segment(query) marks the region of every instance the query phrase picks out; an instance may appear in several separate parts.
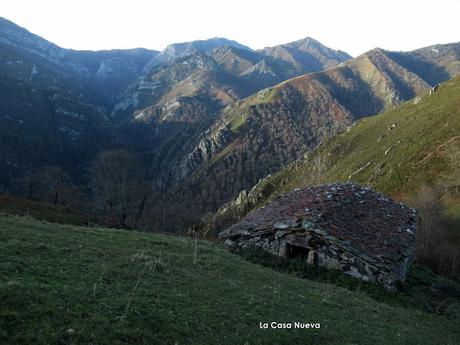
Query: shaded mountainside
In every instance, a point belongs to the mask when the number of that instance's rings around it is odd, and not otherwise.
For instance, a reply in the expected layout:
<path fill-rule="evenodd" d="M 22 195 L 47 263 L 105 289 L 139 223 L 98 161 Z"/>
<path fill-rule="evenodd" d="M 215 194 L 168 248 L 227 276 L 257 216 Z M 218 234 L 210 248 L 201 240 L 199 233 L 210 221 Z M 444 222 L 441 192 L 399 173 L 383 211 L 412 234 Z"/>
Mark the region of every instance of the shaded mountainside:
<path fill-rule="evenodd" d="M 296 188 L 320 183 L 340 181 L 353 181 L 374 189 L 398 199 L 410 202 L 411 198 L 422 185 L 436 186 L 444 191 L 443 198 L 447 206 L 447 212 L 453 219 L 458 237 L 458 224 L 460 224 L 460 162 L 458 154 L 460 146 L 460 76 L 440 85 L 439 89 L 433 94 L 425 94 L 380 115 L 360 120 L 344 131 L 279 171 L 263 179 L 250 190 L 241 192 L 235 200 L 221 207 L 215 216 L 208 221 L 208 230 L 217 231 L 231 224 L 252 210 L 261 206 L 276 198 L 280 194 Z"/>
<path fill-rule="evenodd" d="M 140 76 L 145 64 L 158 54 L 158 52 L 145 49 L 111 50 L 101 51 L 79 51 L 68 49 L 64 49 L 44 39 L 5 19 L 0 17 L 0 43 L 12 50 L 16 50 L 21 55 L 33 58 L 40 58 L 72 74 L 78 83 L 84 83 L 85 88 L 89 88 L 108 109 L 113 106 L 118 95 Z"/>
<path fill-rule="evenodd" d="M 174 172 L 176 180 L 182 181 L 170 194 L 176 203 L 181 199 L 183 208 L 186 204 L 196 206 L 195 214 L 212 211 L 244 190 L 250 188 L 260 179 L 303 155 L 307 151 L 343 130 L 362 117 L 373 115 L 429 90 L 433 80 L 441 80 L 456 72 L 439 63 L 460 45 L 455 44 L 439 50 L 435 58 L 421 58 L 418 53 L 394 53 L 376 49 L 326 71 L 304 75 L 263 90 L 224 109 L 213 125 L 202 137 L 200 142 Z M 396 62 L 395 56 L 410 56 L 414 61 L 410 70 Z M 423 78 L 429 71 L 433 78 L 428 80 Z M 422 75 L 416 74 L 421 70 L 426 72 Z"/>
<path fill-rule="evenodd" d="M 58 166 L 73 172 L 86 163 L 99 151 L 112 145 L 117 140 L 109 114 L 117 96 L 121 92 L 139 76 L 144 66 L 157 52 L 141 49 L 105 51 L 76 51 L 61 48 L 0 17 L 0 190 L 11 190 L 14 179 L 39 167 L 46 166 Z"/>
<path fill-rule="evenodd" d="M 38 58 L 33 59 L 4 47 L 0 44 L 0 161 L 1 189 L 6 188 L 20 174 L 31 170 L 38 166 L 57 165 L 70 169 L 74 168 L 92 156 L 96 148 L 104 147 L 112 142 L 112 127 L 104 110 L 100 105 L 95 105 L 92 101 L 92 95 L 85 93 L 81 84 L 74 83 L 72 76 L 58 67 Z"/>
<path fill-rule="evenodd" d="M 419 49 L 418 49 L 410 53 L 391 53 L 390 55 L 397 63 L 406 68 L 419 75 L 425 80 L 431 84 L 436 84 L 452 76 L 460 74 L 460 43 L 451 43 L 453 44 L 435 45 Z"/>
<path fill-rule="evenodd" d="M 441 280 L 419 269 L 409 273 L 407 292 L 399 294 L 388 294 L 364 283 L 344 288 L 327 283 L 301 278 L 248 262 L 212 243 L 187 238 L 127 231 L 59 225 L 2 215 L 0 219 L 0 260 L 2 264 L 0 282 L 0 343 L 5 344 L 35 344 L 45 341 L 51 344 L 66 343 L 89 344 L 115 344 L 121 342 L 128 344 L 171 344 L 171 340 L 181 344 L 291 344 L 318 343 L 327 345 L 350 344 L 456 344 L 460 335 L 458 327 L 459 296 L 435 296 L 429 289 Z M 320 329 L 260 329 L 259 322 L 285 322 L 320 323 Z"/>

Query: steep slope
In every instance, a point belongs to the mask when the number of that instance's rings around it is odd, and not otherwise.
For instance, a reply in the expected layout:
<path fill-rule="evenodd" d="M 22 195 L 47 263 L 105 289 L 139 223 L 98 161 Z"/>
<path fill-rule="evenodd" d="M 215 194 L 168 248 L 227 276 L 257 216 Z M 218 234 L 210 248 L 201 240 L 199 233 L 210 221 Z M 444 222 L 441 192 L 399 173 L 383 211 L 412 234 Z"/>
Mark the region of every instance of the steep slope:
<path fill-rule="evenodd" d="M 423 305 L 432 295 L 425 292 L 436 279 L 426 275 L 414 274 L 414 286 L 408 286 L 408 292 L 400 295 L 378 294 L 378 301 L 365 293 L 365 285 L 360 285 L 354 291 L 281 273 L 246 261 L 211 243 L 170 236 L 104 229 L 75 227 L 0 216 L 0 258 L 2 274 L 0 278 L 0 340 L 2 344 L 68 343 L 89 344 L 113 344 L 121 342 L 132 344 L 171 344 L 171 340 L 181 344 L 286 344 L 320 343 L 325 345 L 344 344 L 455 344 L 460 336 L 454 308 L 458 308 L 458 298 L 445 299 L 443 305 L 449 305 L 453 315 L 429 312 Z M 273 321 L 284 322 L 319 323 L 321 329 L 261 329 L 259 323 Z M 416 303 L 409 302 L 415 296 L 423 298 Z"/>
<path fill-rule="evenodd" d="M 221 108 L 241 98 L 234 77 L 221 68 L 213 59 L 206 55 L 200 53 L 180 58 L 171 63 L 157 65 L 128 89 L 124 101 L 118 104 L 112 113 L 111 117 L 121 132 L 121 140 L 132 145 L 139 145 L 144 150 L 151 152 L 149 164 L 153 167 L 153 174 L 152 178 L 156 184 L 166 184 L 162 181 L 162 175 L 174 168 L 178 160 L 183 159 L 183 153 L 192 150 L 200 133 L 210 126 Z"/>
<path fill-rule="evenodd" d="M 121 94 L 134 82 L 142 75 L 143 68 L 152 58 L 156 56 L 157 52 L 141 48 L 136 49 L 97 51 L 71 51 L 67 53 L 68 57 L 64 60 L 74 60 L 83 65 L 85 69 L 83 76 L 83 80 L 86 86 L 94 89 L 100 96 L 104 100 L 104 104 L 107 110 L 112 110 L 118 101 Z"/>
<path fill-rule="evenodd" d="M 128 89 L 125 101 L 117 105 L 113 112 L 113 117 L 131 120 L 131 116 L 136 120 L 145 122 L 152 111 L 148 109 L 159 109 L 160 116 L 152 119 L 161 122 L 168 119 L 175 120 L 180 120 L 168 113 L 172 104 L 176 102 L 180 102 L 181 98 L 204 97 L 209 99 L 211 108 L 228 104 L 240 97 L 232 84 L 232 78 L 216 64 L 214 60 L 207 56 L 200 53 L 177 59 L 170 63 L 157 65 L 153 68 Z"/>
<path fill-rule="evenodd" d="M 184 180 L 171 194 L 175 201 L 183 200 L 183 205 L 192 204 L 197 208 L 195 215 L 212 210 L 237 195 L 241 190 L 250 188 L 261 178 L 300 157 L 305 151 L 313 148 L 362 117 L 372 115 L 428 90 L 432 86 L 420 76 L 400 65 L 392 58 L 397 53 L 390 53 L 380 49 L 376 49 L 327 71 L 309 74 L 289 80 L 273 87 L 264 90 L 224 109 L 215 123 L 203 136 L 200 142 L 174 172 L 176 181 Z M 451 54 L 452 45 L 445 50 L 444 55 Z M 436 65 L 436 61 L 431 61 L 440 70 L 442 65 Z M 442 69 L 443 73 L 449 74 L 447 70 Z M 417 59 L 416 53 L 412 58 Z"/>
<path fill-rule="evenodd" d="M 353 181 L 370 187 L 400 200 L 410 201 L 411 197 L 423 185 L 439 186 L 444 192 L 444 200 L 447 204 L 451 216 L 460 224 L 460 196 L 458 190 L 460 183 L 459 147 L 460 119 L 460 76 L 442 84 L 433 95 L 426 94 L 380 115 L 361 120 L 295 162 L 262 180 L 250 190 L 242 192 L 235 201 L 223 206 L 208 225 L 217 229 L 224 227 L 253 209 L 263 205 L 281 193 L 306 185 L 339 181 Z"/>
<path fill-rule="evenodd" d="M 282 78 L 284 64 L 280 61 L 265 56 L 259 52 L 239 49 L 228 46 L 224 46 L 212 50 L 208 55 L 212 57 L 225 71 L 236 77 L 239 81 L 239 88 L 244 96 L 249 95 L 266 87 L 276 84 L 286 78 Z"/>

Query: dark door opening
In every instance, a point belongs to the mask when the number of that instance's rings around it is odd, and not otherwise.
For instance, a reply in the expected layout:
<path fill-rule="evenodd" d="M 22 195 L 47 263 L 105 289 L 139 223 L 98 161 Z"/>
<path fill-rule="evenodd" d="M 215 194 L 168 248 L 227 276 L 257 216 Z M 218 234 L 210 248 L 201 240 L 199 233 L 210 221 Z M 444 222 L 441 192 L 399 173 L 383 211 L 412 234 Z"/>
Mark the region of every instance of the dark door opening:
<path fill-rule="evenodd" d="M 287 257 L 290 258 L 296 258 L 307 259 L 309 251 L 309 249 L 300 246 L 296 246 L 291 244 L 286 244 L 287 248 Z"/>

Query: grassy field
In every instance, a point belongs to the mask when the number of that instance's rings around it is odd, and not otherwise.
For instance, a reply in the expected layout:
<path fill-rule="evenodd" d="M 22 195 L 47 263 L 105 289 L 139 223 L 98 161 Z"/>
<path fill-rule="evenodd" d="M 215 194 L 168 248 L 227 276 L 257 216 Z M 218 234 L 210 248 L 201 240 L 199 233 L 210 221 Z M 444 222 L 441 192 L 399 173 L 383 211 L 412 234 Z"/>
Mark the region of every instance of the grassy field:
<path fill-rule="evenodd" d="M 300 278 L 252 263 L 221 248 L 217 244 L 185 238 L 153 234 L 53 224 L 22 217 L 2 215 L 0 219 L 0 344 L 220 344 L 224 345 L 251 344 L 428 344 L 456 345 L 460 343 L 460 316 L 454 314 L 438 315 L 419 308 L 378 301 L 363 291 L 352 291 L 329 284 Z M 321 329 L 259 329 L 259 322 L 317 322 L 321 323 Z"/>

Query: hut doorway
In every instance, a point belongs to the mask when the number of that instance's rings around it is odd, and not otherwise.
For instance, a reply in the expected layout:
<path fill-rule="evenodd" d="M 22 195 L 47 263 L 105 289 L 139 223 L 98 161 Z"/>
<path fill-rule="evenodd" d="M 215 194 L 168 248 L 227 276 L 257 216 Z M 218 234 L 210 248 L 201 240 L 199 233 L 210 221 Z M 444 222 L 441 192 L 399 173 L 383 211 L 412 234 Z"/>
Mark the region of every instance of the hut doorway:
<path fill-rule="evenodd" d="M 309 249 L 301 246 L 291 245 L 293 244 L 286 243 L 286 253 L 288 258 L 298 258 L 305 259 L 305 261 L 308 257 Z"/>

